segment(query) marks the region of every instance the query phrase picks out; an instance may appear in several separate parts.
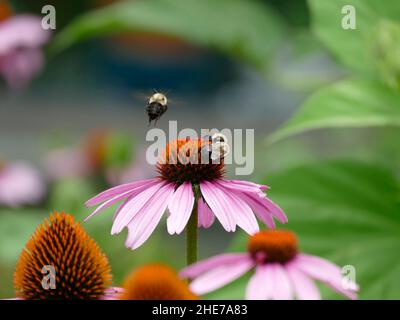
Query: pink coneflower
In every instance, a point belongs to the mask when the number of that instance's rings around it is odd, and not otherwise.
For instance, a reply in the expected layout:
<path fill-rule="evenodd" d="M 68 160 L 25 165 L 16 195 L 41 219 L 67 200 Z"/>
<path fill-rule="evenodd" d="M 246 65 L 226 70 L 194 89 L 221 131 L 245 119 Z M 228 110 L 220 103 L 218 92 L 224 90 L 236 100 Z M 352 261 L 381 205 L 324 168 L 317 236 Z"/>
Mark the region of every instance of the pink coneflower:
<path fill-rule="evenodd" d="M 23 87 L 37 74 L 41 71 L 44 61 L 43 54 L 41 48 L 49 39 L 50 33 L 42 28 L 41 19 L 36 16 L 26 14 L 12 16 L 12 10 L 5 1 L 0 4 L 0 74 L 3 76 L 10 88 L 15 89 L 19 89 Z"/>
<path fill-rule="evenodd" d="M 16 207 L 35 204 L 39 202 L 44 198 L 46 191 L 45 183 L 38 170 L 29 164 L 21 161 L 13 163 L 0 163 L 0 205 L 3 205 L 11 207 Z"/>
<path fill-rule="evenodd" d="M 223 179 L 224 162 L 203 164 L 199 161 L 203 147 L 212 142 L 203 139 L 189 140 L 181 139 L 168 144 L 157 166 L 159 177 L 152 179 L 142 180 L 118 186 L 105 191 L 86 202 L 89 207 L 102 203 L 86 220 L 92 217 L 102 210 L 123 199 L 124 201 L 115 214 L 111 234 L 118 234 L 126 227 L 129 232 L 126 242 L 126 246 L 135 249 L 144 243 L 154 230 L 168 208 L 167 230 L 171 234 L 180 234 L 187 225 L 192 215 L 192 211 L 198 215 L 198 224 L 206 228 L 211 227 L 216 216 L 226 231 L 233 232 L 237 225 L 250 234 L 254 234 L 259 230 L 256 215 L 270 228 L 275 228 L 274 217 L 282 223 L 287 223 L 287 218 L 281 209 L 268 198 L 263 191 L 268 187 L 247 181 Z"/>
<path fill-rule="evenodd" d="M 291 232 L 278 230 L 269 230 L 260 232 L 250 237 L 247 253 L 235 253 L 219 255 L 194 264 L 183 269 L 180 274 L 184 278 L 194 279 L 189 286 L 193 292 L 200 295 L 207 293 L 222 287 L 238 278 L 254 268 L 255 272 L 248 283 L 246 291 L 246 298 L 252 300 L 277 299 L 291 299 L 295 296 L 299 299 L 315 300 L 320 298 L 320 294 L 313 280 L 318 280 L 324 283 L 339 293 L 351 299 L 356 299 L 358 287 L 355 283 L 342 277 L 341 270 L 338 266 L 322 258 L 298 252 L 296 236 Z"/>

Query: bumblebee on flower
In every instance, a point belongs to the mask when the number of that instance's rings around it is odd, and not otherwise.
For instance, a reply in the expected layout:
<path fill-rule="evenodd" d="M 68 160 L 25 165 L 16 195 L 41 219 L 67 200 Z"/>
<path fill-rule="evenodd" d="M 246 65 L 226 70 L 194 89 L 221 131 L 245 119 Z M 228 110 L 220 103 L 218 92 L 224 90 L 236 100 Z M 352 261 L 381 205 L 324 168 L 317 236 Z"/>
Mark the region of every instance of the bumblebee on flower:
<path fill-rule="evenodd" d="M 237 225 L 249 234 L 253 234 L 259 231 L 257 217 L 270 228 L 275 228 L 274 218 L 283 223 L 287 223 L 287 217 L 279 207 L 269 199 L 263 191 L 268 190 L 267 186 L 241 180 L 228 180 L 224 178 L 225 167 L 223 159 L 206 163 L 198 160 L 203 157 L 202 150 L 212 142 L 208 139 L 180 139 L 170 142 L 166 147 L 156 166 L 158 177 L 151 179 L 137 181 L 114 187 L 101 193 L 88 201 L 87 206 L 99 205 L 86 220 L 92 217 L 102 210 L 120 201 L 124 200 L 115 213 L 111 234 L 119 234 L 124 228 L 128 228 L 128 236 L 126 242 L 127 247 L 135 249 L 142 245 L 149 237 L 158 224 L 166 210 L 168 210 L 167 229 L 170 234 L 179 234 L 189 225 L 195 225 L 189 221 L 195 221 L 196 226 L 207 228 L 213 224 L 216 217 L 226 231 L 235 232 Z"/>

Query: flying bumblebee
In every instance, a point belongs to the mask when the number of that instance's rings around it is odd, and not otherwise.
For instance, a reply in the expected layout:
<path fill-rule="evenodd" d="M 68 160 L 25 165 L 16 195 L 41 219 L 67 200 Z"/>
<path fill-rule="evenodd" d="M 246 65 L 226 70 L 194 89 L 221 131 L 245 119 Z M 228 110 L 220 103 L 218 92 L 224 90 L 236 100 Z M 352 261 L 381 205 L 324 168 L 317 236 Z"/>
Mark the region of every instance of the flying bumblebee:
<path fill-rule="evenodd" d="M 158 92 L 154 92 L 154 93 L 148 100 L 146 108 L 146 112 L 148 116 L 149 120 L 149 126 L 153 120 L 155 125 L 156 123 L 167 110 L 168 108 L 167 102 L 168 103 L 167 97 L 163 94 Z"/>

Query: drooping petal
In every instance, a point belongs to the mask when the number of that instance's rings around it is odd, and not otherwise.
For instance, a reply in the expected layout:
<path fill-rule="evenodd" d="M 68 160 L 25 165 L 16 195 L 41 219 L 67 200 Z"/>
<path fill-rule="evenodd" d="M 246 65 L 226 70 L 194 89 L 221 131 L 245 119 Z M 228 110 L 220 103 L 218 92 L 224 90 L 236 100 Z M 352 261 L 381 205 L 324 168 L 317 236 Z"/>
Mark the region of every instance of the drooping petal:
<path fill-rule="evenodd" d="M 269 210 L 273 216 L 274 216 L 282 223 L 286 223 L 288 222 L 288 218 L 287 217 L 284 213 L 282 209 L 264 194 L 263 198 L 262 196 L 263 203 L 265 203 L 265 205 Z"/>
<path fill-rule="evenodd" d="M 321 298 L 319 290 L 312 279 L 300 270 L 296 268 L 295 263 L 288 263 L 285 267 L 292 284 L 294 291 L 296 295 L 299 300 L 320 300 Z"/>
<path fill-rule="evenodd" d="M 215 216 L 209 207 L 204 201 L 201 197 L 198 201 L 198 226 L 201 227 L 208 228 L 213 224 L 215 220 Z"/>
<path fill-rule="evenodd" d="M 272 275 L 274 279 L 274 289 L 272 293 L 272 299 L 277 300 L 288 300 L 293 299 L 293 292 L 290 280 L 284 268 L 281 264 L 273 264 Z"/>
<path fill-rule="evenodd" d="M 228 209 L 234 217 L 238 226 L 240 227 L 250 235 L 254 234 L 259 231 L 259 227 L 257 221 L 253 212 L 251 208 L 239 197 L 234 194 L 228 190 L 222 185 L 218 183 L 218 188 L 223 192 L 228 200 L 229 200 L 228 205 Z"/>
<path fill-rule="evenodd" d="M 287 223 L 288 221 L 287 217 L 286 216 L 283 212 L 281 208 L 270 200 L 263 192 L 261 197 L 260 194 L 256 193 L 250 193 L 246 192 L 246 195 L 264 207 L 275 217 L 282 223 Z"/>
<path fill-rule="evenodd" d="M 250 270 L 254 266 L 254 262 L 249 259 L 241 260 L 237 262 L 221 266 L 214 268 L 207 272 L 201 275 L 193 280 L 190 285 L 190 289 L 196 294 L 201 295 L 215 290 L 222 287 L 227 284 L 235 280 Z"/>
<path fill-rule="evenodd" d="M 341 270 L 338 266 L 325 259 L 315 256 L 304 254 L 298 254 L 296 258 L 293 262 L 297 268 L 309 276 L 318 280 L 324 283 L 339 293 L 351 299 L 357 299 L 356 291 L 358 290 L 358 286 L 355 282 L 346 281 L 347 287 L 345 287 Z"/>
<path fill-rule="evenodd" d="M 170 215 L 167 220 L 167 228 L 169 233 L 172 234 L 176 233 L 179 234 L 183 231 L 191 215 L 194 203 L 194 195 L 191 183 L 185 182 L 175 191 L 169 203 L 168 208 L 170 212 Z"/>
<path fill-rule="evenodd" d="M 236 227 L 236 223 L 232 215 L 232 212 L 227 209 L 229 205 L 229 199 L 227 199 L 224 193 L 213 185 L 214 184 L 206 181 L 200 184 L 201 192 L 206 202 L 209 206 L 226 231 L 230 232 L 231 231 L 235 231 Z"/>
<path fill-rule="evenodd" d="M 232 264 L 243 261 L 251 261 L 251 258 L 248 253 L 230 253 L 226 254 L 218 255 L 191 265 L 181 270 L 180 275 L 183 278 L 194 278 L 210 270 L 218 267 L 227 265 Z"/>
<path fill-rule="evenodd" d="M 246 190 L 250 192 L 258 192 L 260 191 L 269 189 L 269 187 L 265 185 L 260 185 L 249 181 L 241 180 L 222 180 L 221 183 L 223 183 L 226 187 L 243 191 Z"/>
<path fill-rule="evenodd" d="M 254 299 L 258 300 L 262 299 L 285 300 L 292 299 L 293 295 L 290 280 L 284 268 L 281 264 L 277 263 L 273 263 L 262 265 L 257 267 L 256 273 L 250 280 L 246 290 L 246 299 Z"/>
<path fill-rule="evenodd" d="M 106 201 L 96 208 L 89 216 L 84 219 L 85 223 L 87 221 L 94 216 L 99 212 L 104 209 L 105 209 L 119 201 L 131 195 L 133 191 L 129 190 L 114 197 Z"/>
<path fill-rule="evenodd" d="M 259 199 L 254 199 L 250 197 L 245 193 L 241 192 L 236 192 L 237 196 L 241 198 L 244 201 L 249 204 L 252 209 L 256 214 L 269 228 L 274 229 L 276 228 L 275 222 L 271 214 L 266 207 L 261 204 Z"/>
<path fill-rule="evenodd" d="M 147 240 L 158 224 L 162 217 L 174 192 L 174 185 L 170 184 L 166 184 L 162 186 L 133 218 L 128 225 L 128 237 L 126 241 L 126 246 L 132 249 L 136 249 L 140 246 Z"/>
<path fill-rule="evenodd" d="M 147 203 L 160 188 L 166 184 L 160 181 L 160 182 L 156 184 L 151 186 L 134 197 L 127 201 L 126 205 L 122 208 L 116 217 L 113 224 L 111 233 L 116 234 L 120 233 L 130 222 L 133 218 Z"/>
<path fill-rule="evenodd" d="M 246 288 L 246 300 L 265 300 L 272 296 L 272 290 L 274 289 L 271 269 L 269 263 L 264 265 L 260 265 L 256 267 L 255 274 L 251 277 L 249 282 Z"/>
<path fill-rule="evenodd" d="M 117 186 L 111 188 L 102 192 L 94 197 L 88 200 L 85 204 L 89 207 L 93 206 L 110 199 L 127 191 L 133 190 L 140 187 L 144 186 L 148 186 L 155 183 L 161 181 L 158 179 L 148 179 L 146 180 L 141 180 L 130 183 L 124 184 Z"/>
<path fill-rule="evenodd" d="M 126 205 L 128 203 L 136 196 L 136 194 L 133 196 L 131 196 L 126 199 L 126 201 L 125 201 L 119 205 L 117 210 L 115 212 L 113 216 L 113 217 L 112 221 L 114 222 L 116 218 Z"/>

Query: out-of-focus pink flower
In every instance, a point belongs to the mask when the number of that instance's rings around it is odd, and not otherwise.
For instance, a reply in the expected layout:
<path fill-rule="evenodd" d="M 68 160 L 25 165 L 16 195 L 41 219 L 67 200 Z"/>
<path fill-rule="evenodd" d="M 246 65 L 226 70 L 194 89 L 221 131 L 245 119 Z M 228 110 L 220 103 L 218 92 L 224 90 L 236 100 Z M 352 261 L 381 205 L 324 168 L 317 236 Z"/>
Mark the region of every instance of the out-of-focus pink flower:
<path fill-rule="evenodd" d="M 256 270 L 247 285 L 246 298 L 252 300 L 263 300 L 267 299 L 286 300 L 291 299 L 295 296 L 299 299 L 313 300 L 320 299 L 320 293 L 313 280 L 319 280 L 337 292 L 351 299 L 357 299 L 358 285 L 350 280 L 343 278 L 340 268 L 329 261 L 319 257 L 297 252 L 297 241 L 295 235 L 290 231 L 267 230 L 253 235 L 250 239 L 247 253 L 234 253 L 218 255 L 194 264 L 183 269 L 180 274 L 184 278 L 194 279 L 190 285 L 191 290 L 197 294 L 202 295 L 222 287 L 235 280 L 251 270 Z"/>
<path fill-rule="evenodd" d="M 122 169 L 118 168 L 111 168 L 107 170 L 107 180 L 111 185 L 115 185 L 127 183 L 131 181 L 146 179 L 154 177 L 155 173 L 152 166 L 147 163 L 146 158 L 146 150 L 140 149 L 135 157 L 134 161 L 129 165 Z"/>
<path fill-rule="evenodd" d="M 15 89 L 21 89 L 36 75 L 43 69 L 44 59 L 41 47 L 49 40 L 50 32 L 42 28 L 41 19 L 37 16 L 25 14 L 11 16 L 0 22 L 0 74 L 3 76 L 10 88 Z"/>
<path fill-rule="evenodd" d="M 51 180 L 58 180 L 63 178 L 74 177 L 85 177 L 89 176 L 93 173 L 93 169 L 88 158 L 80 149 L 76 148 L 65 148 L 51 151 L 47 154 L 44 160 L 45 167 L 48 175 Z"/>
<path fill-rule="evenodd" d="M 35 204 L 39 202 L 44 198 L 46 191 L 46 185 L 39 172 L 34 167 L 27 163 L 23 162 L 16 162 L 11 164 L 7 164 L 0 166 L 0 205 L 3 205 L 13 207 L 19 207 L 19 206 Z"/>
<path fill-rule="evenodd" d="M 64 178 L 77 177 L 87 177 L 98 173 L 103 170 L 105 160 L 107 145 L 107 141 L 110 135 L 109 130 L 99 129 L 91 132 L 82 140 L 78 146 L 74 146 L 67 148 L 62 148 L 51 151 L 45 156 L 44 161 L 45 167 L 48 175 L 51 180 L 56 180 Z"/>
<path fill-rule="evenodd" d="M 207 140 L 183 140 L 174 141 L 167 146 L 163 156 L 157 166 L 159 177 L 153 179 L 141 180 L 117 186 L 103 192 L 86 202 L 86 206 L 100 205 L 86 220 L 92 217 L 102 210 L 124 199 L 124 201 L 115 214 L 111 234 L 119 234 L 124 228 L 128 228 L 128 237 L 125 243 L 127 247 L 135 249 L 142 245 L 150 236 L 163 216 L 164 212 L 168 209 L 167 229 L 170 234 L 180 234 L 186 226 L 190 218 L 195 201 L 195 193 L 192 188 L 197 188 L 201 194 L 198 200 L 198 225 L 207 228 L 212 225 L 216 217 L 227 232 L 234 232 L 237 225 L 251 235 L 259 231 L 256 215 L 270 228 L 275 228 L 274 217 L 282 223 L 287 223 L 287 218 L 280 208 L 269 199 L 263 191 L 269 187 L 246 181 L 236 180 L 227 180 L 223 178 L 224 162 L 217 164 L 213 163 L 203 164 L 199 163 L 200 154 Z M 178 163 L 168 163 L 171 154 L 177 155 L 176 159 Z M 189 150 L 194 159 L 186 159 Z"/>

